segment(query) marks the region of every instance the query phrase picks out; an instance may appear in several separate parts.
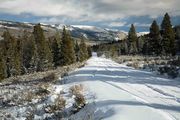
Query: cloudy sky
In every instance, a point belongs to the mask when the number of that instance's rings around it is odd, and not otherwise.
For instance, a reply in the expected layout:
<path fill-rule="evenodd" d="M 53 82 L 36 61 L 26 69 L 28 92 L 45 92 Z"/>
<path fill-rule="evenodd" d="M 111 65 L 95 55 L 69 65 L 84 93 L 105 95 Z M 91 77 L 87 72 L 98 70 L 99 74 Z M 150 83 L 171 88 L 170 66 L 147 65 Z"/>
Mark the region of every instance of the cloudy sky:
<path fill-rule="evenodd" d="M 160 25 L 163 16 L 167 11 L 170 15 L 172 20 L 172 25 L 176 25 L 180 24 L 180 0 L 0 0 L 0 20 L 7 20 L 25 22 L 31 22 L 36 23 L 40 22 L 52 24 L 61 23 L 59 24 L 78 25 L 92 25 L 107 28 L 123 30 L 127 31 L 131 23 L 135 24 L 137 31 L 148 31 L 149 27 L 152 22 L 152 20 L 156 19 Z"/>

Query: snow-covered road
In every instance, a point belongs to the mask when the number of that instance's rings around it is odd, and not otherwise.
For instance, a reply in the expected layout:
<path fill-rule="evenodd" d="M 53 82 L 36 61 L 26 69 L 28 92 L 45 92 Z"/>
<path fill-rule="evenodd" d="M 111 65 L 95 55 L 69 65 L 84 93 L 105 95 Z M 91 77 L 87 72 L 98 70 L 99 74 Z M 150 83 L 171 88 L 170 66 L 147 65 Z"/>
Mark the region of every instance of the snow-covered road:
<path fill-rule="evenodd" d="M 96 119 L 115 120 L 180 120 L 180 81 L 167 79 L 158 77 L 152 73 L 144 71 L 136 70 L 132 68 L 116 63 L 111 60 L 105 58 L 101 58 L 94 56 L 88 60 L 86 66 L 75 71 L 71 73 L 67 78 L 66 83 L 71 85 L 80 83 L 86 86 L 89 90 L 89 91 L 95 95 L 95 99 L 94 97 L 96 108 L 95 112 L 96 116 Z"/>

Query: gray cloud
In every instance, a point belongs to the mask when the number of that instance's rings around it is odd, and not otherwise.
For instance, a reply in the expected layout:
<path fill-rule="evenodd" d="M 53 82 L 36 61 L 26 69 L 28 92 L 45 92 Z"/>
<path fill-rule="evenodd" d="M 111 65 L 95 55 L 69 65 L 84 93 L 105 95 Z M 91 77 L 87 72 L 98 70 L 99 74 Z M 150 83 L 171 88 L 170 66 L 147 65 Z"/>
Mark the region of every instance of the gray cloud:
<path fill-rule="evenodd" d="M 141 16 L 144 15 L 148 15 L 154 17 L 164 14 L 166 12 L 171 12 L 175 15 L 180 15 L 179 7 L 180 1 L 178 0 L 5 0 L 7 1 L 1 0 L 0 2 L 0 6 L 1 12 L 15 14 L 30 13 L 34 15 L 41 16 L 58 16 L 65 15 L 68 17 L 76 19 L 85 20 L 92 20 L 115 19 L 133 15 Z M 85 17 L 83 18 L 82 16 L 86 16 L 86 19 Z"/>
<path fill-rule="evenodd" d="M 142 16 L 147 16 L 153 19 L 164 15 L 165 11 L 166 12 L 170 13 L 171 16 L 180 16 L 180 10 L 179 6 L 180 4 L 180 0 L 0 0 L 0 13 L 16 15 L 26 14 L 30 14 L 32 15 L 41 17 L 41 19 L 39 19 L 39 22 L 54 23 L 66 23 L 72 21 L 75 23 L 74 21 L 81 22 L 89 22 L 87 21 L 96 22 L 100 22 L 109 23 L 108 27 L 109 26 L 113 27 L 114 26 L 121 26 L 125 25 L 125 23 L 124 19 L 133 16 L 141 17 Z M 146 27 L 150 24 L 141 23 L 136 23 L 137 26 L 142 26 Z"/>

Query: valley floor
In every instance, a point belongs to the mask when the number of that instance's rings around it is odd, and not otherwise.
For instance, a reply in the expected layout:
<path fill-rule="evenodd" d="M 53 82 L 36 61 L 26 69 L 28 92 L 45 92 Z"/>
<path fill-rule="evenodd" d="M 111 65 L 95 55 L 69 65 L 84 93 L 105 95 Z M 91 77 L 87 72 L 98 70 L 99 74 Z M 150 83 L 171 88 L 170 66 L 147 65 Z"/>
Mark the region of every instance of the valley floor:
<path fill-rule="evenodd" d="M 65 79 L 65 86 L 68 85 L 83 84 L 90 92 L 93 100 L 88 102 L 89 106 L 94 101 L 93 105 L 95 105 L 94 115 L 92 119 L 99 120 L 99 119 L 112 120 L 180 120 L 180 81 L 163 78 L 159 77 L 151 72 L 142 71 L 131 68 L 121 64 L 116 63 L 111 60 L 104 58 L 97 57 L 94 54 L 93 57 L 87 61 L 86 66 L 75 71 L 71 73 Z"/>

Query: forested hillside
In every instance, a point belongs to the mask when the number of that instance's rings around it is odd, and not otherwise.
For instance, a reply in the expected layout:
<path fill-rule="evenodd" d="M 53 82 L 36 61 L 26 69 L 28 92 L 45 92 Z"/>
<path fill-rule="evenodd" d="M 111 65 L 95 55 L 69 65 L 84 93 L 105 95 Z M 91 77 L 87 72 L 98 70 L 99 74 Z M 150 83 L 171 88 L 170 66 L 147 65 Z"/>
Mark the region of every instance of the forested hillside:
<path fill-rule="evenodd" d="M 2 38 L 3 38 L 0 42 L 0 75 L 0 80 L 2 80 L 9 77 L 32 73 L 34 72 L 45 71 L 57 68 L 59 66 L 69 65 L 74 63 L 77 62 L 81 62 L 87 59 L 91 56 L 91 50 L 85 43 L 83 37 L 82 38 L 81 42 L 79 43 L 73 40 L 70 34 L 66 29 L 64 26 L 62 34 L 61 36 L 59 32 L 54 36 L 50 37 L 49 39 L 45 38 L 44 32 L 41 26 L 41 24 L 36 24 L 38 25 L 35 25 L 32 33 L 25 31 L 23 31 L 22 35 L 17 37 L 13 36 L 8 30 L 3 33 Z"/>

